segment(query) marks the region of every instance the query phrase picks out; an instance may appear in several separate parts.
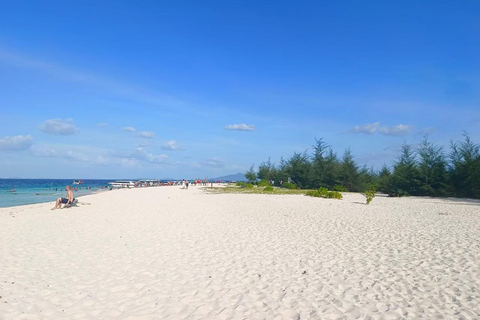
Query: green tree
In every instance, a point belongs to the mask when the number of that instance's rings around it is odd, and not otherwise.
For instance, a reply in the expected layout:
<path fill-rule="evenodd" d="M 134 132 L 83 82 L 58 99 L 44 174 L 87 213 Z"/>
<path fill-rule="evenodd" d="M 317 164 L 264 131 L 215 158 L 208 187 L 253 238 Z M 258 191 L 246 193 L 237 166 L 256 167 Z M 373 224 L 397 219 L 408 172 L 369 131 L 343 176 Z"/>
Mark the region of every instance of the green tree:
<path fill-rule="evenodd" d="M 393 173 L 391 181 L 391 187 L 392 191 L 398 194 L 403 195 L 403 194 L 418 195 L 419 193 L 419 174 L 415 157 L 415 153 L 410 145 L 406 144 L 402 144 L 401 155 L 397 159 L 394 165 Z"/>
<path fill-rule="evenodd" d="M 309 181 L 309 177 L 311 169 L 311 165 L 308 159 L 308 155 L 306 153 L 300 154 L 302 153 L 295 152 L 290 159 L 286 163 L 285 169 L 288 175 L 294 182 L 299 188 L 303 188 L 307 186 Z"/>
<path fill-rule="evenodd" d="M 257 178 L 261 180 L 271 181 L 275 177 L 276 171 L 275 173 L 276 169 L 275 166 L 271 163 L 271 159 L 269 158 L 267 162 L 262 162 L 259 167 L 258 170 L 257 174 Z"/>
<path fill-rule="evenodd" d="M 465 141 L 461 142 L 451 143 L 450 164 L 449 168 L 450 184 L 450 188 L 451 192 L 454 196 L 461 197 L 480 198 L 480 146 L 472 141 L 468 134 L 464 132 Z"/>
<path fill-rule="evenodd" d="M 357 191 L 360 186 L 360 175 L 359 168 L 354 159 L 354 157 L 350 149 L 348 147 L 345 151 L 341 162 L 339 166 L 338 178 L 340 183 L 344 186 L 350 191 Z"/>
<path fill-rule="evenodd" d="M 256 179 L 257 174 L 256 174 L 253 163 L 251 167 L 245 174 L 246 179 L 250 182 L 254 182 Z"/>
<path fill-rule="evenodd" d="M 431 196 L 446 196 L 446 187 L 447 175 L 446 162 L 442 147 L 436 145 L 428 141 L 426 136 L 421 144 L 420 148 L 418 149 L 419 161 L 418 165 L 420 185 L 419 194 Z"/>
<path fill-rule="evenodd" d="M 310 183 L 311 187 L 316 189 L 320 187 L 332 188 L 337 182 L 338 162 L 337 155 L 323 140 L 322 138 L 314 141 L 317 143 L 313 146 L 314 150 L 313 158 L 311 166 L 312 167 Z"/>
<path fill-rule="evenodd" d="M 378 190 L 384 193 L 389 193 L 393 191 L 390 188 L 391 184 L 391 180 L 392 174 L 388 167 L 384 164 L 383 165 L 377 176 L 378 176 L 377 181 L 378 186 Z"/>
<path fill-rule="evenodd" d="M 279 162 L 278 168 L 277 166 L 274 166 L 275 170 L 273 171 L 273 175 L 272 179 L 276 181 L 274 182 L 279 185 L 280 181 L 284 181 L 284 182 L 288 180 L 287 166 L 287 162 L 282 157 Z"/>

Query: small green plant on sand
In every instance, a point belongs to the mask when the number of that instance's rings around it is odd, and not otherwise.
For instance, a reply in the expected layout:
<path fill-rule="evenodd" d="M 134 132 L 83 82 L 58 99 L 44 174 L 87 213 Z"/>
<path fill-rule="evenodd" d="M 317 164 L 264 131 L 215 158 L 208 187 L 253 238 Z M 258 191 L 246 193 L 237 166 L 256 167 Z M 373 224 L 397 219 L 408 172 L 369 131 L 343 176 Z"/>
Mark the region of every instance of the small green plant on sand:
<path fill-rule="evenodd" d="M 321 186 L 318 190 L 319 195 L 323 197 L 327 197 L 328 193 L 329 192 L 327 188 L 322 187 Z"/>
<path fill-rule="evenodd" d="M 245 187 L 245 183 L 241 181 L 240 181 L 236 183 L 236 186 L 241 187 Z"/>
<path fill-rule="evenodd" d="M 312 190 L 307 192 L 306 194 L 307 196 L 320 197 L 334 199 L 343 199 L 343 197 L 339 192 L 335 191 L 328 191 L 328 189 L 326 188 L 320 188 L 317 190 Z"/>
<path fill-rule="evenodd" d="M 305 194 L 308 196 L 316 197 L 320 197 L 320 195 L 318 191 L 316 190 L 312 190 L 310 191 L 309 191 Z"/>
<path fill-rule="evenodd" d="M 273 191 L 274 189 L 274 188 L 270 186 L 267 186 L 262 190 L 268 192 L 270 191 Z"/>
<path fill-rule="evenodd" d="M 248 188 L 254 188 L 253 184 L 251 183 L 246 183 L 245 187 Z"/>
<path fill-rule="evenodd" d="M 368 189 L 370 190 L 365 191 L 366 203 L 368 205 L 369 205 L 371 201 L 372 201 L 375 196 L 376 190 L 372 188 Z"/>
<path fill-rule="evenodd" d="M 339 199 L 343 199 L 343 197 L 339 192 L 335 191 L 329 191 L 326 197 L 328 198 Z"/>

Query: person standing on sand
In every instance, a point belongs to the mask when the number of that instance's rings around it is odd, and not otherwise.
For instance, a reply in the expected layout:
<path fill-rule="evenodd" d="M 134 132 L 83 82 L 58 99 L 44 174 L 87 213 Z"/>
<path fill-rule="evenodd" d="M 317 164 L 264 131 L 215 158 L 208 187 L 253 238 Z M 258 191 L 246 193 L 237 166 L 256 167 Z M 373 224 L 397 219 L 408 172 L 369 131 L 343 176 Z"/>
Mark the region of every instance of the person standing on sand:
<path fill-rule="evenodd" d="M 67 192 L 67 198 L 57 198 L 55 206 L 50 210 L 61 209 L 63 203 L 64 204 L 66 205 L 63 207 L 69 206 L 72 204 L 75 199 L 74 200 L 74 195 L 72 189 L 71 191 L 71 187 L 67 185 L 65 189 Z"/>

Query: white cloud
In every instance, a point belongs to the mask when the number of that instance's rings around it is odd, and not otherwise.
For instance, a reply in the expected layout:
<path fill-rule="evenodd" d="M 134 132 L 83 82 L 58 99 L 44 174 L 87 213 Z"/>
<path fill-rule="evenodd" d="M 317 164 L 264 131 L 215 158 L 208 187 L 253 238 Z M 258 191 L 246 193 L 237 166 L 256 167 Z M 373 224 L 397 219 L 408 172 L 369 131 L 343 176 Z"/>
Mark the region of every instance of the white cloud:
<path fill-rule="evenodd" d="M 393 126 L 381 126 L 379 121 L 374 123 L 361 125 L 359 126 L 355 126 L 348 132 L 356 134 L 361 133 L 368 134 L 372 134 L 376 133 L 384 135 L 396 136 L 400 136 L 405 135 L 411 132 L 413 128 L 412 126 L 408 125 L 401 124 Z"/>
<path fill-rule="evenodd" d="M 177 142 L 174 140 L 169 140 L 171 141 L 167 141 L 161 148 L 164 150 L 175 151 L 181 151 L 185 150 L 185 149 L 177 145 Z"/>
<path fill-rule="evenodd" d="M 125 130 L 124 131 L 130 132 L 134 132 L 137 130 L 133 127 L 125 127 L 121 129 Z"/>
<path fill-rule="evenodd" d="M 223 127 L 227 130 L 248 131 L 252 131 L 255 130 L 255 126 L 254 125 L 240 124 L 233 124 Z"/>
<path fill-rule="evenodd" d="M 151 132 L 143 131 L 145 132 L 138 132 L 136 135 L 139 137 L 147 138 L 151 139 L 155 138 L 155 133 Z"/>
<path fill-rule="evenodd" d="M 399 136 L 408 134 L 413 128 L 412 126 L 400 124 L 399 125 L 393 126 L 387 127 L 389 126 L 384 127 L 380 127 L 378 131 L 381 134 L 395 136 Z"/>
<path fill-rule="evenodd" d="M 137 147 L 133 152 L 117 152 L 113 154 L 112 153 L 112 158 L 117 159 L 128 159 L 138 161 L 142 161 L 154 163 L 163 163 L 167 160 L 168 156 L 166 155 L 160 154 L 162 155 L 157 155 L 147 152 L 145 148 L 141 147 Z"/>
<path fill-rule="evenodd" d="M 1 138 L 0 139 L 0 150 L 12 151 L 16 151 L 25 150 L 31 147 L 32 143 L 33 137 L 29 135 L 23 136 L 24 135 L 20 135 L 16 136 L 8 136 Z"/>
<path fill-rule="evenodd" d="M 37 157 L 57 157 L 58 155 L 57 151 L 54 149 L 50 148 L 33 146 L 30 150 L 31 154 Z"/>
<path fill-rule="evenodd" d="M 140 148 L 136 148 L 136 152 L 132 155 L 132 158 L 149 162 L 156 163 L 162 163 L 169 157 L 166 155 L 162 155 L 164 154 L 159 155 L 155 155 L 147 152 L 144 148 L 138 147 Z"/>
<path fill-rule="evenodd" d="M 137 149 L 139 147 L 141 148 L 146 147 L 152 145 L 152 143 L 147 141 L 143 141 L 141 142 L 136 144 Z"/>
<path fill-rule="evenodd" d="M 59 119 L 49 119 L 51 120 L 46 120 L 43 124 L 39 126 L 39 129 L 44 132 L 48 134 L 59 135 L 71 135 L 77 133 L 78 129 L 76 127 L 73 122 L 73 119 L 67 119 L 63 120 Z"/>
<path fill-rule="evenodd" d="M 225 161 L 220 158 L 215 157 L 213 158 L 207 159 L 202 162 L 203 166 L 205 166 L 215 168 L 221 168 L 225 166 Z"/>
<path fill-rule="evenodd" d="M 111 156 L 103 155 L 98 155 L 91 161 L 95 164 L 100 165 L 119 165 L 123 167 L 134 167 L 138 165 L 138 161 L 137 159 L 127 158 L 120 158 Z"/>
<path fill-rule="evenodd" d="M 76 152 L 68 151 L 65 155 L 65 157 L 66 159 L 75 161 L 88 162 L 89 160 L 89 159 L 85 154 Z"/>
<path fill-rule="evenodd" d="M 371 134 L 377 132 L 380 126 L 380 122 L 374 122 L 376 123 L 367 124 L 359 126 L 354 126 L 350 131 L 350 132 L 355 133 L 362 133 Z"/>
<path fill-rule="evenodd" d="M 102 122 L 96 124 L 98 125 L 96 126 L 101 127 L 107 127 L 108 125 L 108 123 Z"/>

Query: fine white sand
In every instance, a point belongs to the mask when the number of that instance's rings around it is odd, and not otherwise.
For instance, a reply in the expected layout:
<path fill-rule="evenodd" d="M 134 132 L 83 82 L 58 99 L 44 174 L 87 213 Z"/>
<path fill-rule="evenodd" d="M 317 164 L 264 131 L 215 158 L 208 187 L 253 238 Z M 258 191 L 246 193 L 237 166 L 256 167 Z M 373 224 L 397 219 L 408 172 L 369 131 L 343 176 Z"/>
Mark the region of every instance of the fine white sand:
<path fill-rule="evenodd" d="M 159 187 L 146 189 L 120 190 L 82 197 L 80 201 L 91 202 L 90 206 L 51 211 L 52 203 L 0 209 L 0 319 L 480 319 L 480 203 L 466 200 L 418 198 L 389 198 L 377 196 L 369 206 L 364 205 L 364 196 L 357 194 L 345 194 L 342 201 L 291 195 L 209 194 L 199 188 Z"/>

